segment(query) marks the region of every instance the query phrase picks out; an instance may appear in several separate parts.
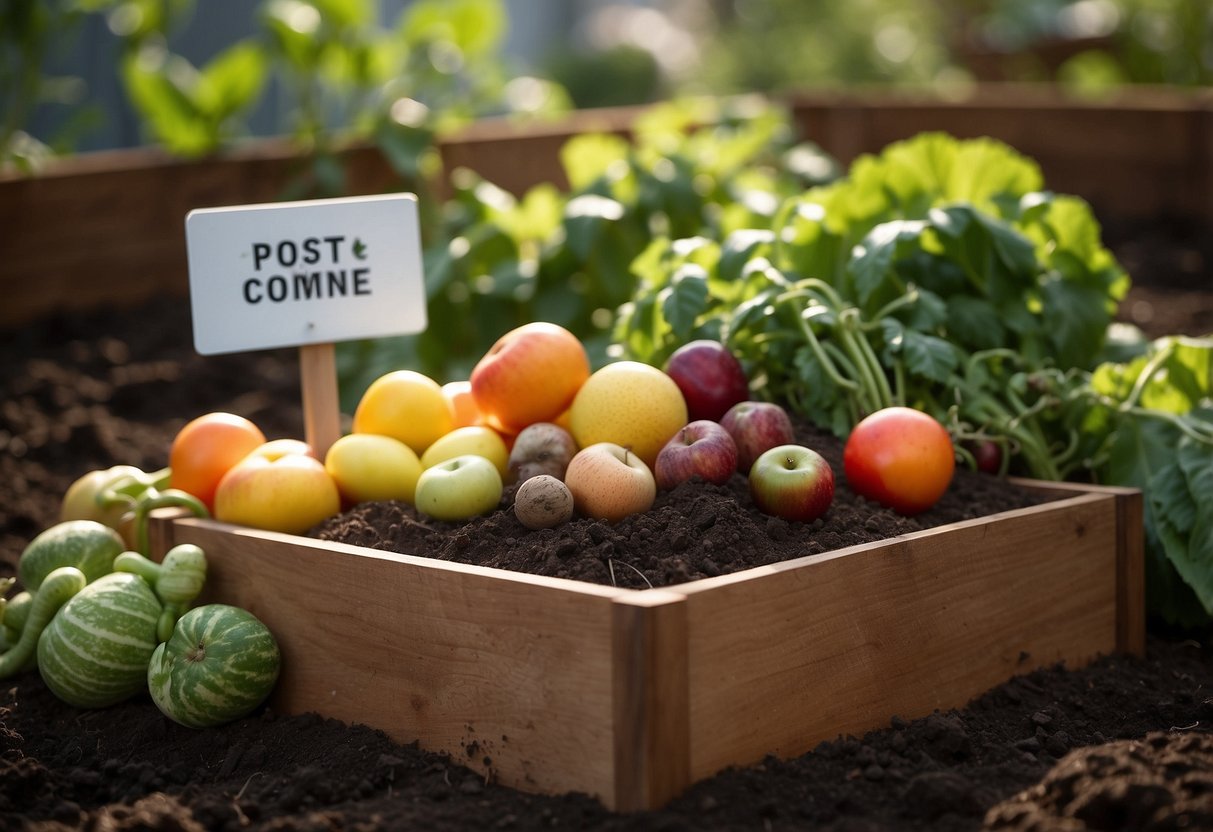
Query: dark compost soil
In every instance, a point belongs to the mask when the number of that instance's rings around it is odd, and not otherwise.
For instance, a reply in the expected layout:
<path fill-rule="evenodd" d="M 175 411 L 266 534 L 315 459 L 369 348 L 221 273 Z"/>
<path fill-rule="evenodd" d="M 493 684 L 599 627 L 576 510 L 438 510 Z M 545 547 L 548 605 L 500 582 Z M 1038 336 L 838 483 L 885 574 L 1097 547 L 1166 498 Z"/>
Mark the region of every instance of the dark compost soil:
<path fill-rule="evenodd" d="M 0 685 L 0 829 L 504 829 L 978 829 L 1213 829 L 1213 659 L 1207 639 L 1160 633 L 1151 636 L 1147 659 L 1108 657 L 1080 670 L 1050 668 L 1011 680 L 961 709 L 826 743 L 800 758 L 731 770 L 699 784 L 662 811 L 622 817 L 583 796 L 533 796 L 488 783 L 453 760 L 394 743 L 377 731 L 310 716 L 284 716 L 267 709 L 223 728 L 198 732 L 169 723 L 144 696 L 102 711 L 78 711 L 55 700 L 34 672 Z M 247 415 L 273 437 L 302 435 L 296 361 L 291 351 L 203 358 L 193 353 L 186 301 L 165 297 L 138 309 L 56 317 L 19 332 L 0 332 L 0 575 L 14 574 L 17 556 L 31 537 L 55 521 L 60 497 L 73 479 L 88 470 L 122 462 L 158 469 L 175 432 L 194 415 L 219 408 Z M 419 520 L 405 507 L 383 504 L 342 517 L 342 534 L 355 541 L 411 550 L 445 548 L 443 556 L 586 579 L 644 585 L 631 563 L 652 583 L 669 583 L 730 570 L 746 558 L 775 560 L 859 541 L 839 533 L 880 536 L 909 530 L 914 522 L 870 512 L 857 524 L 849 513 L 869 510 L 844 496 L 819 527 L 794 527 L 753 513 L 718 510 L 738 502 L 738 481 L 719 488 L 699 486 L 666 496 L 652 516 L 612 528 L 584 521 L 527 537 L 507 512 L 484 522 L 475 536 Z M 1115 249 L 1138 282 L 1121 314 L 1151 334 L 1213 331 L 1213 274 L 1209 238 L 1166 228 L 1122 241 Z M 1026 496 L 983 479 L 964 479 L 966 501 L 951 496 L 925 522 L 942 522 L 1022 503 Z M 658 534 L 675 555 L 664 562 L 645 554 Z M 395 518 L 375 532 L 366 521 L 373 512 Z M 526 563 L 493 559 L 504 548 Z"/>

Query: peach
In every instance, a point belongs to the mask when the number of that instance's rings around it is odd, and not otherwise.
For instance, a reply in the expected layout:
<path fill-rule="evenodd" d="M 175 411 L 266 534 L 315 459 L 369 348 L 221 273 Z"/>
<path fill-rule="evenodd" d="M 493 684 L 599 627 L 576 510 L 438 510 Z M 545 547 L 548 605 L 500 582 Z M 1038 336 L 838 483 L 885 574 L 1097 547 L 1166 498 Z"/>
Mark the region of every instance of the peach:
<path fill-rule="evenodd" d="M 514 435 L 534 422 L 554 421 L 567 409 L 590 374 L 589 360 L 583 345 L 571 332 L 561 326 L 544 322 L 535 322 L 521 326 L 503 335 L 478 362 L 469 377 L 475 404 L 489 425 Z"/>

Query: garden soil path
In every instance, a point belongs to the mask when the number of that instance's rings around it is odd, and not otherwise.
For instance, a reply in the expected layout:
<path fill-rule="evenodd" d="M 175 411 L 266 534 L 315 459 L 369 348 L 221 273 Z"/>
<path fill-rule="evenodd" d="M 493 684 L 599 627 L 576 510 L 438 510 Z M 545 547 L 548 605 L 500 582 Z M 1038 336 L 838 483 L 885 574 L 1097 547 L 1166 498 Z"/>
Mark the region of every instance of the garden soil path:
<path fill-rule="evenodd" d="M 1167 633 L 1155 626 L 1145 659 L 1108 656 L 1083 669 L 1050 668 L 1017 677 L 958 710 L 914 720 L 896 719 L 882 730 L 828 742 L 800 758 L 727 771 L 695 786 L 662 811 L 630 816 L 612 814 L 584 795 L 536 796 L 501 787 L 450 759 L 394 743 L 380 732 L 312 716 L 285 716 L 268 709 L 209 732 L 185 729 L 165 719 L 145 696 L 100 712 L 75 710 L 55 700 L 34 672 L 0 684 L 0 829 L 188 830 L 207 829 L 548 829 L 635 830 L 832 829 L 1142 829 L 1213 828 L 1213 661 L 1208 637 Z M 164 466 L 171 437 L 190 418 L 213 409 L 239 412 L 256 421 L 271 438 L 302 435 L 296 358 L 289 350 L 202 359 L 192 349 L 187 304 L 182 298 L 159 298 L 138 309 L 56 317 L 0 337 L 0 576 L 12 574 L 24 544 L 56 519 L 60 496 L 73 479 L 88 470 L 124 462 L 150 469 Z M 1113 245 L 1138 282 L 1121 315 L 1152 334 L 1213 332 L 1213 249 L 1208 238 L 1162 226 Z M 729 566 L 689 545 L 680 565 L 656 564 L 643 570 L 650 580 L 681 580 Z M 585 525 L 568 530 L 583 545 L 625 546 Z M 781 529 L 761 526 L 762 551 L 778 552 Z M 733 486 L 697 493 L 700 500 L 737 500 Z M 554 549 L 535 561 L 567 569 Z"/>

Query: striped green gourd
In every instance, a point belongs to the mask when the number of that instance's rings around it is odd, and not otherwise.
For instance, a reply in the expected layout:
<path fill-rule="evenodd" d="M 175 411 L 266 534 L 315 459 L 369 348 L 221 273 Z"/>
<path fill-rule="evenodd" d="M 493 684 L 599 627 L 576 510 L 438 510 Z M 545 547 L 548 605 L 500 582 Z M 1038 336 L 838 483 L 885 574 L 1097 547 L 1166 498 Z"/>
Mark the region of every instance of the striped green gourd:
<path fill-rule="evenodd" d="M 145 689 L 148 663 L 158 643 L 157 625 L 163 608 L 145 579 L 133 574 L 116 572 L 102 577 L 86 586 L 60 608 L 38 640 L 37 655 L 39 671 L 50 690 L 66 703 L 83 708 L 106 707 L 126 699 Z"/>
<path fill-rule="evenodd" d="M 114 560 L 126 547 L 122 538 L 114 529 L 92 520 L 72 520 L 59 523 L 41 532 L 23 550 L 18 563 L 18 577 L 26 590 L 36 593 L 45 578 L 56 568 L 70 566 L 80 569 L 87 581 L 91 582 L 112 571 Z"/>
<path fill-rule="evenodd" d="M 18 637 L 0 657 L 0 679 L 5 679 L 30 667 L 34 660 L 40 636 L 60 609 L 86 586 L 86 576 L 72 565 L 53 569 L 45 578 L 36 596 L 31 596 L 29 601 L 23 606 L 22 626 Z"/>
<path fill-rule="evenodd" d="M 268 696 L 277 679 L 280 666 L 280 652 L 274 636 L 262 622 L 246 610 L 224 604 L 211 604 L 192 609 L 179 619 L 170 639 L 156 648 L 147 671 L 147 682 L 153 701 L 167 717 L 187 727 L 200 728 L 217 726 L 248 715 Z"/>

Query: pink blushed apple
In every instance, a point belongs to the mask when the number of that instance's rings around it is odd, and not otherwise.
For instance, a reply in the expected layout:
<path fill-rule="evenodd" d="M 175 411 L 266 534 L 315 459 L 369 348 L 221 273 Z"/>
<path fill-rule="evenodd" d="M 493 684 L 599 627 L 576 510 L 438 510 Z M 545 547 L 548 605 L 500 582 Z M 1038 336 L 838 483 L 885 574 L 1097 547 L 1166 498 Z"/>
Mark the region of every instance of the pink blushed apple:
<path fill-rule="evenodd" d="M 749 474 L 749 485 L 752 498 L 761 512 L 790 520 L 808 522 L 824 515 L 832 503 L 834 494 L 834 473 L 828 462 L 816 452 L 806 446 L 789 444 L 769 449 L 756 460 Z"/>
<path fill-rule="evenodd" d="M 738 453 L 737 469 L 743 473 L 748 472 L 758 457 L 771 448 L 795 442 L 794 428 L 787 412 L 777 404 L 765 402 L 742 402 L 731 407 L 721 420 L 720 424 L 733 437 Z"/>
<path fill-rule="evenodd" d="M 737 448 L 730 434 L 718 423 L 708 420 L 698 420 L 690 423 L 677 432 L 659 453 L 655 463 L 654 473 L 658 489 L 668 490 L 695 476 L 716 484 L 724 484 L 737 469 Z"/>
<path fill-rule="evenodd" d="M 705 339 L 690 342 L 675 350 L 666 363 L 665 372 L 675 381 L 687 403 L 689 421 L 708 420 L 718 422 L 733 405 L 749 399 L 749 384 L 743 368 L 737 358 L 720 342 Z"/>
<path fill-rule="evenodd" d="M 565 483 L 573 497 L 576 511 L 585 516 L 617 523 L 626 516 L 650 509 L 656 497 L 656 485 L 652 472 L 639 456 L 616 443 L 602 442 L 583 448 L 573 457 L 565 473 Z"/>
<path fill-rule="evenodd" d="M 590 374 L 590 363 L 584 347 L 576 336 L 561 326 L 544 322 L 532 322 L 512 330 L 501 337 L 477 363 L 470 375 L 471 392 L 477 408 L 491 426 L 513 434 L 536 422 L 555 420 L 569 407 L 578 391 Z"/>

